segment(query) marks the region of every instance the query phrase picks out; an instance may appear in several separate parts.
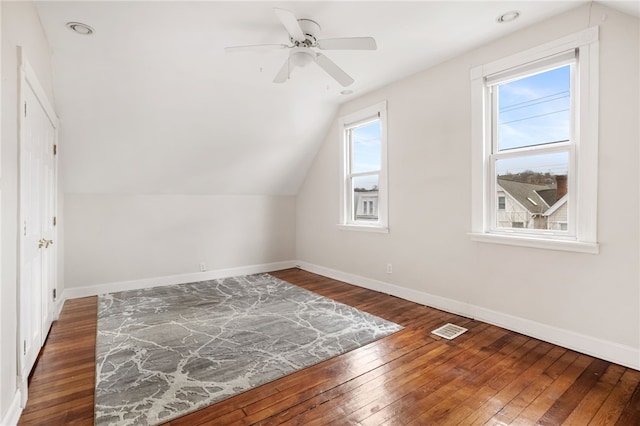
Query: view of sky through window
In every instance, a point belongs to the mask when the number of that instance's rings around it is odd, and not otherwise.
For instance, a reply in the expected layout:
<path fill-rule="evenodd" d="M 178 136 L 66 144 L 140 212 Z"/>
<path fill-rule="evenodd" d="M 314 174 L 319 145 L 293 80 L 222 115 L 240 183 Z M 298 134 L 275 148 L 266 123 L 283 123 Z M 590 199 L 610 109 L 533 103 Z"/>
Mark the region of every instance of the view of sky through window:
<path fill-rule="evenodd" d="M 356 127 L 351 130 L 352 142 L 352 173 L 359 173 L 377 171 L 381 170 L 381 145 L 380 122 L 378 119 L 373 122 Z M 369 190 L 378 185 L 378 174 L 370 176 L 363 176 L 358 178 L 358 187 L 362 187 Z"/>
<path fill-rule="evenodd" d="M 561 67 L 498 85 L 498 151 L 531 146 L 541 145 L 569 140 L 571 135 L 570 89 L 570 64 Z M 508 161 L 509 170 L 498 170 L 499 176 L 505 172 L 518 173 L 528 169 L 542 173 L 567 174 L 568 162 L 565 155 L 549 155 L 522 157 Z M 507 162 L 502 163 L 506 168 Z"/>

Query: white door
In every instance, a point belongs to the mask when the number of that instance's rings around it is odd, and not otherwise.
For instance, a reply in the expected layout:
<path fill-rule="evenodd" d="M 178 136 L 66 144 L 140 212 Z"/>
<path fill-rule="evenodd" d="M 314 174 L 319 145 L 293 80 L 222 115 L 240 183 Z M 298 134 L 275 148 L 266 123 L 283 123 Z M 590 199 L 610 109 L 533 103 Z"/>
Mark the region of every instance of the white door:
<path fill-rule="evenodd" d="M 42 239 L 46 241 L 46 247 L 40 251 L 42 258 L 42 286 L 43 292 L 42 303 L 43 309 L 41 317 L 43 334 L 42 339 L 42 345 L 50 329 L 54 315 L 54 304 L 55 298 L 54 291 L 56 280 L 56 250 L 57 246 L 55 232 L 57 182 L 54 150 L 56 145 L 56 129 L 51 121 L 47 120 L 44 124 L 47 130 L 45 143 L 43 147 L 44 155 L 44 161 L 42 165 L 43 180 L 42 215 Z"/>
<path fill-rule="evenodd" d="M 21 242 L 20 301 L 20 325 L 22 337 L 22 350 L 21 375 L 26 378 L 33 367 L 51 325 L 53 317 L 53 290 L 55 283 L 54 219 L 55 209 L 56 176 L 54 150 L 56 139 L 56 127 L 55 120 L 47 110 L 47 103 L 38 96 L 38 85 L 28 79 L 29 73 L 24 73 L 22 88 L 20 156 L 20 208 Z"/>

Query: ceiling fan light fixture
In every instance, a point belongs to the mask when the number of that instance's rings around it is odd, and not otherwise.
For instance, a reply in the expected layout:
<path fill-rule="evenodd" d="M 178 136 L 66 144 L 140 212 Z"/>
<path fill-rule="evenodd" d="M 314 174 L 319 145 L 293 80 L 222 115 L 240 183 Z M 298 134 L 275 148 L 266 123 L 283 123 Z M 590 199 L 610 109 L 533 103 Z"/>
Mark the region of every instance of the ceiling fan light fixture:
<path fill-rule="evenodd" d="M 81 23 L 77 22 L 68 22 L 66 25 L 70 30 L 78 34 L 83 35 L 91 35 L 95 32 L 93 28 L 86 24 Z"/>
<path fill-rule="evenodd" d="M 312 51 L 308 49 L 304 48 L 294 48 L 290 55 L 290 59 L 291 63 L 297 67 L 303 67 L 314 61 L 314 56 Z"/>

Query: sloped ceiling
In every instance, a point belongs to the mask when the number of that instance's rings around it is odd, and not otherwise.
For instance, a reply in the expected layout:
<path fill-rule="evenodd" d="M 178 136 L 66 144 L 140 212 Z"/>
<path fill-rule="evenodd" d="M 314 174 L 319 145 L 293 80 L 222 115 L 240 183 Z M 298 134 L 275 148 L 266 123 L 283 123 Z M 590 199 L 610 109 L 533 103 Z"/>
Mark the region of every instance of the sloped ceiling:
<path fill-rule="evenodd" d="M 424 69 L 474 47 L 579 5 L 582 2 L 293 2 L 148 2 L 144 1 L 82 2 L 45 1 L 36 4 L 52 50 L 55 102 L 61 122 L 62 178 L 65 192 L 82 193 L 181 194 L 295 194 L 341 102 Z M 288 43 L 288 35 L 273 13 L 273 6 L 292 10 L 298 18 L 315 19 L 322 27 L 321 37 L 374 36 L 378 44 L 378 51 L 331 51 L 325 53 L 355 79 L 352 95 L 340 95 L 342 87 L 313 65 L 295 71 L 285 85 L 271 82 L 287 56 L 287 50 L 225 54 L 224 46 L 266 43 Z M 77 35 L 64 26 L 69 21 L 85 22 L 96 30 L 92 36 Z M 510 10 L 520 10 L 521 18 L 509 24 L 496 24 L 496 16 Z"/>

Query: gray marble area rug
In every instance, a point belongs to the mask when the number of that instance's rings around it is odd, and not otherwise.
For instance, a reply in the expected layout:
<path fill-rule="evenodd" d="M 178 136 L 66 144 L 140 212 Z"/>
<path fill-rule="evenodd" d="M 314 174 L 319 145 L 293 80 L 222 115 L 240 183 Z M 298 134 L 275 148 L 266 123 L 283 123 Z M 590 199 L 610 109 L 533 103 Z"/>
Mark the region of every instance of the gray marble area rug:
<path fill-rule="evenodd" d="M 153 425 L 165 422 L 283 376 L 359 347 L 400 330 L 401 326 L 287 283 L 267 274 L 253 275 L 99 295 L 96 356 L 95 425 Z"/>

